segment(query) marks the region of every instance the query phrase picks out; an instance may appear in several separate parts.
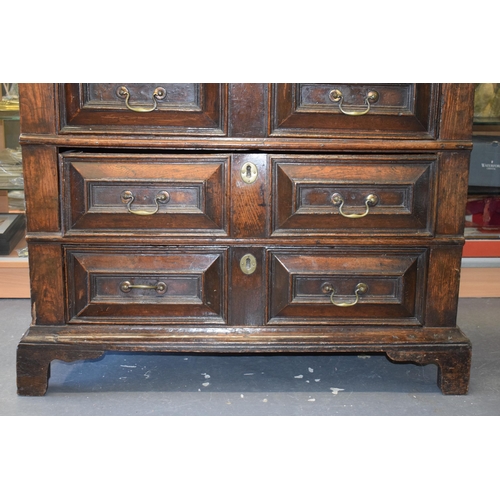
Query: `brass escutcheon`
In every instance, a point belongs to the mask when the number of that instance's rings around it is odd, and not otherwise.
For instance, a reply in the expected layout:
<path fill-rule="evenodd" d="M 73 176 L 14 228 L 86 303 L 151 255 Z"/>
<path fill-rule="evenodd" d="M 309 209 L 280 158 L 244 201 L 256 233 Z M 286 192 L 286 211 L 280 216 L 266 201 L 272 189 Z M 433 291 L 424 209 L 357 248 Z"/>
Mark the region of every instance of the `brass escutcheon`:
<path fill-rule="evenodd" d="M 257 178 L 258 174 L 258 170 L 255 164 L 251 162 L 247 162 L 242 166 L 241 171 L 241 177 L 244 182 L 248 184 L 251 184 L 255 182 Z"/>
<path fill-rule="evenodd" d="M 254 273 L 257 267 L 257 262 L 255 258 L 252 254 L 245 254 L 240 260 L 240 268 L 244 274 L 245 274 L 249 275 Z"/>

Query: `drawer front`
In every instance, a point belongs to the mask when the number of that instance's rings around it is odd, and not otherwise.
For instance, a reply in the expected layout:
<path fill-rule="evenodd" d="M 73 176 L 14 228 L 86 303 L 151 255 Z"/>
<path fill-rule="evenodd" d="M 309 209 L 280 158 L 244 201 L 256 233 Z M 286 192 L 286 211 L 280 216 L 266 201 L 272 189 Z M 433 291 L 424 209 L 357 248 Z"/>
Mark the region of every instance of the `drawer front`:
<path fill-rule="evenodd" d="M 425 272 L 426 251 L 396 251 L 388 249 L 373 251 L 362 251 L 354 249 L 346 249 L 341 252 L 336 250 L 292 252 L 278 251 L 270 253 L 269 298 L 269 312 L 268 323 L 273 324 L 361 324 L 384 325 L 390 324 L 413 325 L 422 325 L 423 296 Z"/>
<path fill-rule="evenodd" d="M 99 248 L 94 250 L 68 247 L 66 251 L 68 298 L 68 322 L 73 323 L 170 323 L 225 324 L 227 315 L 225 296 L 227 259 L 225 250 L 211 248 L 178 250 L 165 248 L 154 250 L 143 248 Z"/>
<path fill-rule="evenodd" d="M 339 138 L 344 137 L 363 138 L 417 138 L 426 139 L 435 138 L 437 107 L 439 92 L 439 84 L 347 84 L 337 83 L 319 84 L 298 83 L 296 84 L 274 84 L 272 91 L 272 104 L 271 135 L 296 137 L 301 136 Z"/>
<path fill-rule="evenodd" d="M 437 160 L 434 155 L 372 156 L 332 156 L 276 156 L 271 158 L 273 177 L 272 227 L 273 236 L 342 233 L 399 234 L 403 233 L 425 236 L 431 235 L 434 230 L 434 181 Z"/>
<path fill-rule="evenodd" d="M 63 189 L 66 231 L 126 232 L 135 230 L 142 231 L 180 232 L 184 235 L 206 234 L 227 235 L 226 191 L 229 157 L 185 155 L 181 157 L 166 155 L 147 156 L 143 155 L 71 155 L 61 156 L 64 182 Z"/>
<path fill-rule="evenodd" d="M 176 83 L 90 83 L 72 84 L 68 83 L 59 85 L 60 91 L 62 133 L 123 134 L 194 135 L 225 135 L 227 127 L 226 120 L 226 84 Z"/>

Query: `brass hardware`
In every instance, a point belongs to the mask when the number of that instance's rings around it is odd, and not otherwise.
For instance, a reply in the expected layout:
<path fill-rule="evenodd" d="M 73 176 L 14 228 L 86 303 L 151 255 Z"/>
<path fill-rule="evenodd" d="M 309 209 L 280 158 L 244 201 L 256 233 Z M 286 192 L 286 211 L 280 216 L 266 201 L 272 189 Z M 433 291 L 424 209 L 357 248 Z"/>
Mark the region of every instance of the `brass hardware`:
<path fill-rule="evenodd" d="M 156 207 L 153 211 L 139 210 L 132 210 L 131 206 L 135 199 L 134 195 L 131 191 L 127 190 L 121 193 L 121 201 L 127 204 L 127 210 L 131 213 L 135 215 L 142 215 L 140 216 L 152 215 L 158 212 L 159 208 L 159 203 L 165 204 L 169 201 L 170 197 L 169 193 L 166 191 L 161 191 L 156 195 L 155 200 Z"/>
<path fill-rule="evenodd" d="M 251 163 L 252 162 L 247 162 L 242 166 L 241 173 L 241 177 L 244 182 L 248 184 L 251 184 L 255 182 L 257 178 L 258 174 L 258 170 L 255 164 Z"/>
<path fill-rule="evenodd" d="M 167 285 L 163 282 L 159 282 L 155 285 L 134 285 L 129 281 L 125 281 L 120 284 L 120 291 L 127 293 L 131 291 L 131 289 L 154 289 L 159 294 L 164 294 L 167 289 Z"/>
<path fill-rule="evenodd" d="M 332 304 L 338 307 L 349 307 L 353 306 L 357 304 L 359 300 L 359 296 L 366 293 L 368 290 L 368 285 L 362 283 L 358 283 L 355 290 L 355 301 L 350 303 L 335 303 L 333 299 L 335 293 L 335 289 L 333 287 L 330 283 L 324 283 L 322 286 L 322 293 L 331 293 L 330 300 Z"/>
<path fill-rule="evenodd" d="M 130 93 L 127 87 L 122 86 L 117 89 L 116 93 L 120 98 L 124 98 L 125 100 L 126 107 L 132 111 L 137 112 L 143 112 L 141 113 L 151 112 L 157 109 L 157 101 L 165 99 L 166 95 L 166 90 L 162 87 L 158 87 L 154 89 L 152 97 L 153 101 L 153 106 L 149 108 L 138 106 L 131 106 L 129 103 Z"/>
<path fill-rule="evenodd" d="M 365 198 L 365 202 L 366 210 L 363 214 L 348 214 L 344 213 L 342 209 L 345 201 L 341 194 L 337 193 L 334 193 L 331 198 L 331 200 L 334 206 L 339 206 L 339 213 L 343 216 L 347 218 L 360 218 L 364 217 L 369 214 L 370 207 L 377 205 L 379 201 L 379 197 L 374 194 L 370 194 Z"/>
<path fill-rule="evenodd" d="M 257 262 L 255 258 L 252 254 L 245 254 L 240 260 L 240 268 L 244 274 L 245 274 L 249 275 L 254 273 L 257 267 Z"/>
<path fill-rule="evenodd" d="M 367 106 L 367 108 L 361 111 L 347 110 L 342 107 L 343 101 L 343 94 L 339 89 L 335 89 L 330 92 L 329 97 L 333 102 L 338 102 L 340 111 L 344 114 L 352 116 L 361 116 L 367 114 L 370 110 L 371 104 L 376 103 L 379 99 L 379 93 L 376 91 L 369 91 L 365 97 L 364 101 Z"/>

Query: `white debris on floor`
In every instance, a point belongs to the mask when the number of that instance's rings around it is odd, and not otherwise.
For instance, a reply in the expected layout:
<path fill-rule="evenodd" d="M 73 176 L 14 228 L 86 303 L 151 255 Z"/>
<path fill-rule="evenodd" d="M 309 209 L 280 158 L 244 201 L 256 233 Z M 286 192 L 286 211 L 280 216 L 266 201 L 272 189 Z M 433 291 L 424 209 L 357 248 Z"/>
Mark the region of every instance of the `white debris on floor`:
<path fill-rule="evenodd" d="M 338 388 L 331 387 L 330 390 L 331 390 L 333 395 L 337 395 L 340 391 L 344 391 L 346 389 Z"/>

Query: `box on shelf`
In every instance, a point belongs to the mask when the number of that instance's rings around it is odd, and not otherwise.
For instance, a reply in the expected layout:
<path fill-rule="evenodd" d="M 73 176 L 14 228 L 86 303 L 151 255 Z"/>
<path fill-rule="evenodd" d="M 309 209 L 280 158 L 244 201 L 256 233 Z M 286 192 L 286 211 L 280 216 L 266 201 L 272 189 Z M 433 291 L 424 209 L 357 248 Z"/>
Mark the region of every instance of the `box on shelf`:
<path fill-rule="evenodd" d="M 465 228 L 474 228 L 481 232 L 495 233 L 500 231 L 500 195 L 498 196 L 478 195 L 480 196 L 468 196 L 466 207 Z"/>
<path fill-rule="evenodd" d="M 500 192 L 500 138 L 495 138 L 483 136 L 477 136 L 473 138 L 473 148 L 471 153 L 469 175 L 469 186 L 484 188 L 497 188 Z"/>
<path fill-rule="evenodd" d="M 24 214 L 20 214 L 0 213 L 0 255 L 9 255 L 24 235 L 25 231 L 25 218 Z"/>

